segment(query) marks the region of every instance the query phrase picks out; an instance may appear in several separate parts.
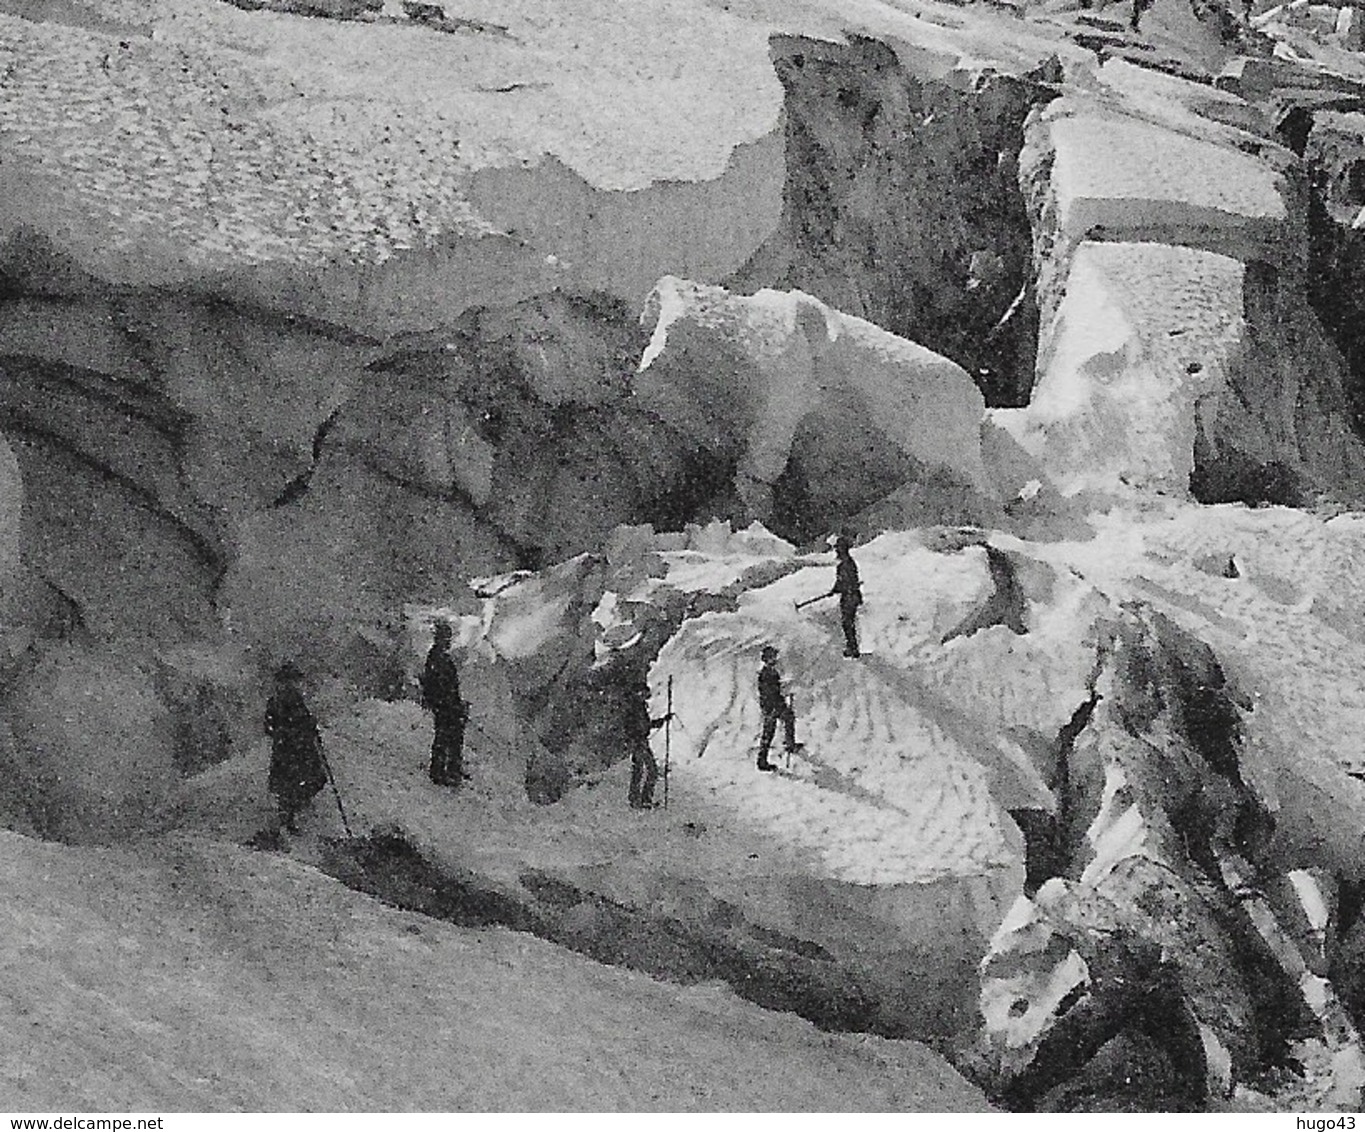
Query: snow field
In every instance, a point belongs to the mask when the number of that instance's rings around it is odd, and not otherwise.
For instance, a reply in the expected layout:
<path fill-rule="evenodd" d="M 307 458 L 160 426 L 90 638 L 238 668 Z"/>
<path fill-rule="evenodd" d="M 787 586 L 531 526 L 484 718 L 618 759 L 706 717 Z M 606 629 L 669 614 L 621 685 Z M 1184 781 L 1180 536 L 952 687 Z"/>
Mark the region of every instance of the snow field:
<path fill-rule="evenodd" d="M 986 771 L 943 725 L 907 701 L 897 683 L 903 669 L 878 651 L 892 639 L 908 652 L 925 617 L 912 572 L 874 582 L 898 560 L 900 548 L 892 538 L 879 556 L 877 542 L 858 553 L 870 609 L 879 608 L 874 631 L 866 635 L 869 655 L 855 662 L 841 656 L 842 640 L 827 614 L 797 615 L 792 603 L 821 592 L 832 580 L 831 566 L 810 567 L 743 596 L 736 614 L 710 614 L 687 621 L 661 653 L 651 675 L 656 710 L 668 676 L 674 676 L 675 707 L 684 725 L 673 731 L 673 767 L 680 787 L 704 790 L 712 803 L 732 811 L 736 820 L 759 823 L 778 838 L 816 851 L 832 877 L 857 883 L 884 885 L 927 883 L 953 876 L 977 876 L 1018 866 L 1016 851 L 992 795 Z M 796 701 L 798 739 L 806 748 L 792 760 L 792 774 L 763 775 L 754 767 L 761 720 L 755 687 L 761 647 L 769 642 L 780 649 L 779 666 Z M 784 766 L 780 726 L 771 757 Z M 901 609 L 916 610 L 913 621 L 897 621 Z"/>

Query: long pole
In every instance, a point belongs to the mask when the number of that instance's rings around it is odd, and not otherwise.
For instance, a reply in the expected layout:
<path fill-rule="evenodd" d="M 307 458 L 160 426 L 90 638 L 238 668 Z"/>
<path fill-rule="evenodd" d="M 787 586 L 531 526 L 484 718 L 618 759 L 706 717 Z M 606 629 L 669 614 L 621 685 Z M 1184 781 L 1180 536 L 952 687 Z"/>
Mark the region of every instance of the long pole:
<path fill-rule="evenodd" d="M 330 764 L 319 742 L 318 750 L 328 781 L 332 788 L 345 832 L 348 840 L 354 838 L 348 822 L 342 802 L 341 797 L 334 778 Z"/>
<path fill-rule="evenodd" d="M 795 736 L 794 709 L 794 703 L 795 699 L 794 694 L 788 696 L 787 703 L 787 708 L 792 714 L 793 720 L 792 729 L 793 741 Z M 791 768 L 792 750 L 792 746 L 788 745 L 786 750 L 785 759 L 785 766 L 788 772 Z"/>
<path fill-rule="evenodd" d="M 670 674 L 667 681 L 667 696 L 665 722 L 665 755 L 664 778 L 664 808 L 668 809 L 669 799 L 669 782 L 671 767 L 671 723 L 673 708 L 673 678 Z"/>

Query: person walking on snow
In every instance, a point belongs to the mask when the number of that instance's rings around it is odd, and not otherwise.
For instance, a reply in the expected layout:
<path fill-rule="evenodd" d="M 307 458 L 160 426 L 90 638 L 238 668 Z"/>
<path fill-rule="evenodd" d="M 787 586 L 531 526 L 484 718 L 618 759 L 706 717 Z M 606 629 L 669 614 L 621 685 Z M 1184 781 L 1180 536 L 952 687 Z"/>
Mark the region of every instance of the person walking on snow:
<path fill-rule="evenodd" d="M 841 624 L 845 640 L 844 656 L 854 658 L 860 657 L 856 623 L 857 611 L 863 600 L 858 569 L 851 555 L 851 541 L 845 536 L 840 535 L 836 541 L 836 579 L 832 594 L 837 594 L 839 598 Z"/>
<path fill-rule="evenodd" d="M 653 806 L 653 792 L 659 776 L 658 765 L 650 747 L 650 733 L 673 718 L 671 713 L 657 719 L 650 718 L 648 711 L 649 685 L 641 680 L 633 690 L 630 704 L 627 709 L 625 738 L 631 754 L 632 770 L 629 792 L 629 803 L 632 808 L 648 809 Z"/>
<path fill-rule="evenodd" d="M 457 668 L 449 654 L 453 631 L 447 621 L 435 622 L 433 644 L 427 656 L 420 681 L 422 703 L 433 715 L 434 731 L 429 772 L 432 783 L 458 787 L 467 776 L 463 770 L 462 755 L 466 723 L 468 717 L 467 706 L 462 699 Z"/>
<path fill-rule="evenodd" d="M 272 749 L 268 781 L 268 788 L 275 801 L 282 827 L 292 833 L 298 833 L 297 815 L 326 785 L 327 780 L 318 728 L 299 687 L 301 673 L 293 663 L 284 663 L 275 672 L 275 688 L 267 703 L 265 715 L 265 731 L 271 737 Z"/>
<path fill-rule="evenodd" d="M 758 678 L 759 703 L 762 715 L 762 734 L 758 753 L 757 768 L 761 771 L 776 771 L 778 767 L 768 761 L 768 754 L 775 732 L 778 721 L 782 721 L 784 728 L 784 747 L 789 754 L 799 748 L 795 738 L 795 716 L 790 702 L 784 691 L 780 674 L 776 666 L 778 650 L 769 644 L 761 650 L 762 664 Z"/>

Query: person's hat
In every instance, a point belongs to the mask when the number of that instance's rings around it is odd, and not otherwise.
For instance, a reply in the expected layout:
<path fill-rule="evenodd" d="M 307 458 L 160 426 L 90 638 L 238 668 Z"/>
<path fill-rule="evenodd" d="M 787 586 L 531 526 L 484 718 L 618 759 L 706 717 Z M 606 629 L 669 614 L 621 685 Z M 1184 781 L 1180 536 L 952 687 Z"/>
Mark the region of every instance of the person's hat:
<path fill-rule="evenodd" d="M 449 622 L 443 619 L 439 619 L 433 622 L 433 630 L 436 637 L 447 637 L 452 635 L 453 631 Z"/>
<path fill-rule="evenodd" d="M 778 649 L 771 645 L 765 645 L 761 651 L 761 656 L 763 660 L 775 660 L 778 656 Z"/>
<path fill-rule="evenodd" d="M 296 681 L 302 679 L 302 671 L 292 662 L 285 662 L 276 668 L 275 673 L 275 678 L 280 681 Z"/>
<path fill-rule="evenodd" d="M 835 540 L 835 544 L 836 548 L 845 549 L 849 549 L 853 545 L 851 539 L 845 535 L 839 535 Z"/>

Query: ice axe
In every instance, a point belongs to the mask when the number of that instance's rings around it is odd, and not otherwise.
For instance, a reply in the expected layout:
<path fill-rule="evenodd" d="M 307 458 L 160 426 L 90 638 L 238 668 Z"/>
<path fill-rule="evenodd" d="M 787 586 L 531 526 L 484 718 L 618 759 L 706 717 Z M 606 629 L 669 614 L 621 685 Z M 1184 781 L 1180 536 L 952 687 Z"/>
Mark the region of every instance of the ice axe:
<path fill-rule="evenodd" d="M 827 593 L 821 594 L 815 597 L 794 603 L 795 609 L 800 610 L 806 606 L 818 601 L 823 600 L 834 595 L 835 591 L 832 590 Z"/>

